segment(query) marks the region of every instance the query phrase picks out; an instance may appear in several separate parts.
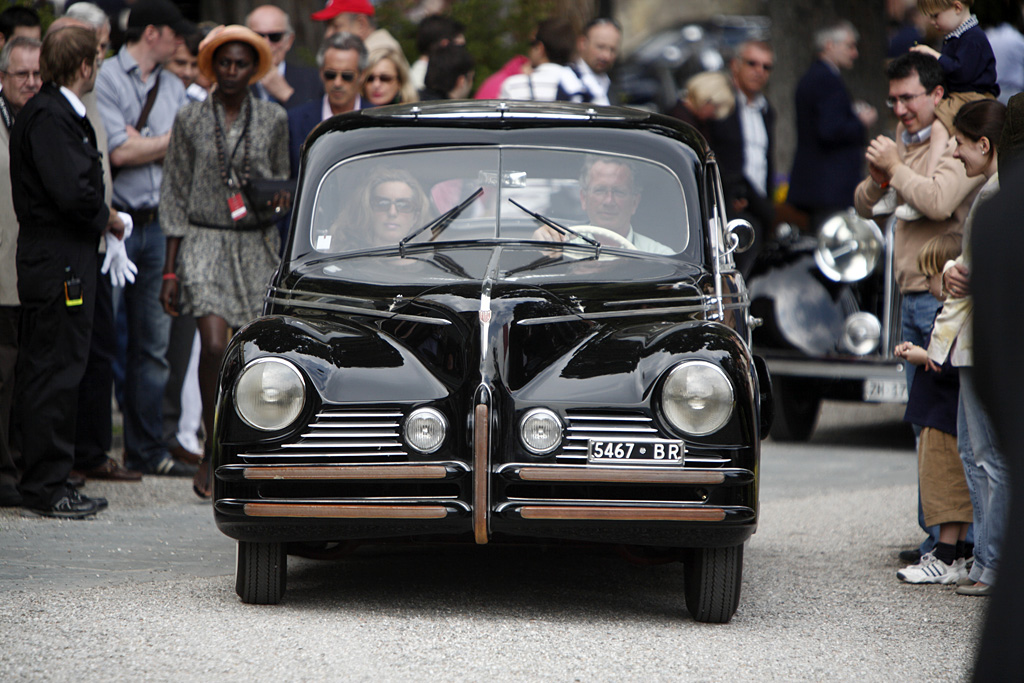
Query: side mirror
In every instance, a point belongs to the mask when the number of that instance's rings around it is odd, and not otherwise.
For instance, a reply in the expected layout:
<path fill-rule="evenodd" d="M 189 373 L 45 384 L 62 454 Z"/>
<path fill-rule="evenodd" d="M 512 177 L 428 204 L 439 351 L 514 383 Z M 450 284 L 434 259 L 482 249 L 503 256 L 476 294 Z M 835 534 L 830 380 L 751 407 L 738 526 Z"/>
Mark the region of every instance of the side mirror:
<path fill-rule="evenodd" d="M 755 238 L 755 232 L 753 226 L 749 221 L 742 219 L 734 219 L 728 222 L 725 232 L 726 245 L 726 249 L 723 256 L 733 252 L 740 253 L 747 251 L 754 244 Z"/>

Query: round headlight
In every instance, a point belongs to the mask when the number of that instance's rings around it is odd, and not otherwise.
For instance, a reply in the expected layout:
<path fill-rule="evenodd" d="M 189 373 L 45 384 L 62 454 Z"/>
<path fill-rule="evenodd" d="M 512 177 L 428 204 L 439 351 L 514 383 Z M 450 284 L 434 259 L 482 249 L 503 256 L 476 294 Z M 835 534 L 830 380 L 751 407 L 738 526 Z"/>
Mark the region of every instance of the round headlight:
<path fill-rule="evenodd" d="M 562 426 L 560 420 L 552 411 L 542 408 L 538 408 L 528 411 L 520 422 L 520 436 L 523 444 L 532 454 L 541 455 L 549 453 L 557 447 L 561 440 L 562 434 Z"/>
<path fill-rule="evenodd" d="M 841 340 L 843 348 L 854 355 L 866 355 L 876 350 L 880 344 L 881 326 L 879 321 L 874 315 L 864 312 L 858 312 L 848 317 L 845 321 Z"/>
<path fill-rule="evenodd" d="M 881 255 L 883 247 L 883 240 L 881 232 L 875 223 L 861 218 L 851 210 L 846 212 L 835 214 L 823 223 L 818 234 L 818 245 L 815 254 L 815 261 L 822 272 L 830 279 L 837 282 L 856 282 L 868 276 L 874 269 Z"/>
<path fill-rule="evenodd" d="M 302 411 L 305 399 L 305 382 L 300 372 L 291 362 L 278 358 L 263 358 L 252 362 L 243 370 L 235 385 L 234 400 L 237 413 L 249 426 L 266 431 L 276 431 L 291 425 Z"/>
<path fill-rule="evenodd" d="M 414 449 L 424 454 L 428 454 L 438 450 L 444 441 L 447 429 L 447 421 L 440 412 L 432 408 L 420 408 L 411 413 L 405 423 L 404 432 L 406 442 Z"/>
<path fill-rule="evenodd" d="M 691 361 L 680 364 L 670 371 L 664 383 L 661 394 L 661 404 L 665 416 L 675 428 L 687 434 L 698 436 L 710 434 L 724 426 L 731 416 L 734 405 L 733 386 L 724 371 L 714 364 L 704 361 Z"/>

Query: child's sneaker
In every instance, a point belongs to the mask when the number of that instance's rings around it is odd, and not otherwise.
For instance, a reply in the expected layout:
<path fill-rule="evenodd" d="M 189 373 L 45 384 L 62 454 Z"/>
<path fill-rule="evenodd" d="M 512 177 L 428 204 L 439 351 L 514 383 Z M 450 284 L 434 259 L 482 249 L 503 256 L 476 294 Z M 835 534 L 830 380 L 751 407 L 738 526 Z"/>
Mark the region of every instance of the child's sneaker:
<path fill-rule="evenodd" d="M 906 221 L 915 221 L 923 217 L 922 213 L 910 205 L 905 203 L 898 206 L 894 211 L 896 218 Z"/>
<path fill-rule="evenodd" d="M 903 581 L 916 584 L 927 583 L 947 584 L 954 583 L 962 576 L 963 566 L 954 561 L 953 565 L 948 565 L 930 553 L 925 553 L 917 565 L 911 565 L 897 572 L 897 577 Z"/>
<path fill-rule="evenodd" d="M 895 189 L 889 188 L 878 202 L 873 205 L 872 212 L 874 216 L 882 216 L 892 214 L 897 208 L 899 204 Z"/>

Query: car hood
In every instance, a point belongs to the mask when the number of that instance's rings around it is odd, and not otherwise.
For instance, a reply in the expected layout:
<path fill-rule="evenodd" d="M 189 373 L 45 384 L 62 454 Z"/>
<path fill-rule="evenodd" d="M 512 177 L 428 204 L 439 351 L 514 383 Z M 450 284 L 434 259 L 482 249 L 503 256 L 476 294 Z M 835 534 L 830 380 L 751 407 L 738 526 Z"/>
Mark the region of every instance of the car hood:
<path fill-rule="evenodd" d="M 362 337 L 360 358 L 335 358 L 332 364 L 352 368 L 359 365 L 401 367 L 417 364 L 451 390 L 457 385 L 502 378 L 501 383 L 515 391 L 548 376 L 606 382 L 616 366 L 628 374 L 663 342 L 664 332 L 685 320 L 702 321 L 710 310 L 711 274 L 697 266 L 673 259 L 617 252 L 597 258 L 581 249 L 570 254 L 506 245 L 475 245 L 422 250 L 404 258 L 376 253 L 307 262 L 279 281 L 271 293 L 269 312 L 310 319 L 311 310 L 318 325 L 343 326 Z"/>

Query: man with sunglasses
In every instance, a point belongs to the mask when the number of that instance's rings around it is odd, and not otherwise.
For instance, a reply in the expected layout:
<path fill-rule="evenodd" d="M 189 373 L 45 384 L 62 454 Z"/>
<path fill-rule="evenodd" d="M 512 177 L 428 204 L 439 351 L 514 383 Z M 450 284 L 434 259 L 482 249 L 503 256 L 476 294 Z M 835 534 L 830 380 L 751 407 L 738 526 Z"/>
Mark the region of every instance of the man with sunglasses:
<path fill-rule="evenodd" d="M 367 68 L 368 53 L 360 37 L 347 33 L 335 33 L 325 38 L 318 51 L 316 59 L 324 91 L 323 97 L 288 111 L 289 127 L 289 148 L 292 176 L 297 178 L 301 146 L 307 136 L 320 122 L 334 116 L 359 109 L 363 106 L 359 95 L 363 82 L 363 73 Z"/>
<path fill-rule="evenodd" d="M 737 264 L 743 274 L 748 275 L 765 238 L 774 221 L 773 191 L 774 166 L 773 161 L 775 112 L 763 94 L 774 64 L 774 52 L 767 42 L 750 40 L 740 44 L 730 66 L 737 107 L 724 119 L 712 122 L 710 146 L 716 153 L 722 177 L 729 218 L 746 218 L 753 225 L 756 237 L 753 248 L 736 257 Z"/>
<path fill-rule="evenodd" d="M 294 42 L 295 37 L 288 15 L 276 5 L 260 5 L 247 15 L 244 25 L 265 38 L 269 43 L 274 67 L 256 84 L 252 86 L 254 95 L 264 100 L 278 103 L 289 109 L 320 98 L 324 92 L 315 69 L 287 62 L 286 57 Z"/>

